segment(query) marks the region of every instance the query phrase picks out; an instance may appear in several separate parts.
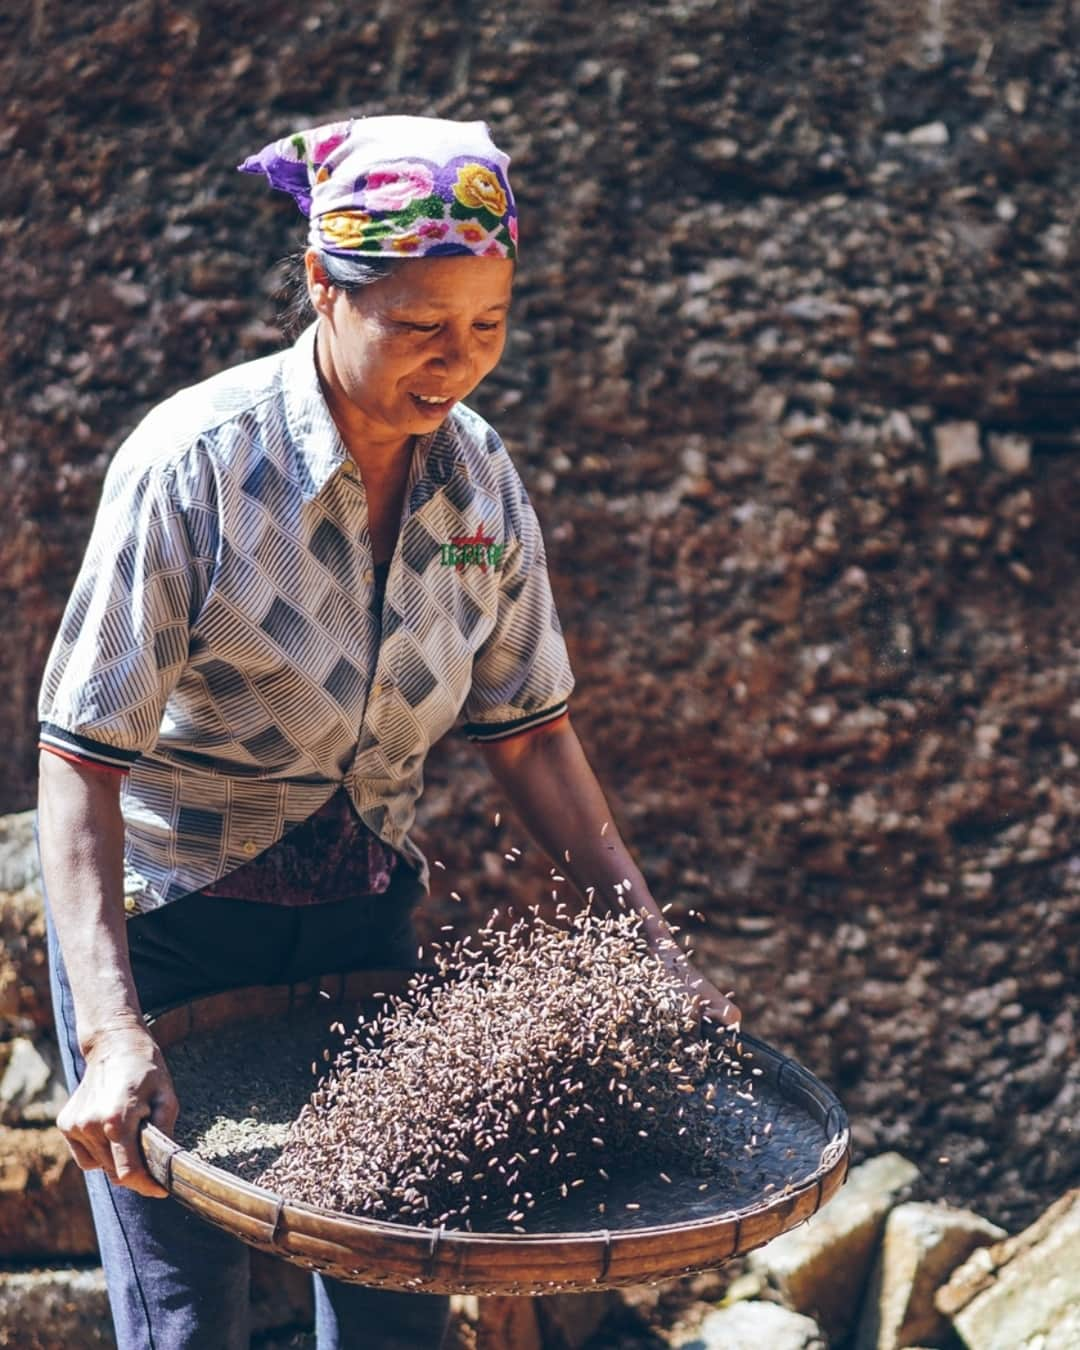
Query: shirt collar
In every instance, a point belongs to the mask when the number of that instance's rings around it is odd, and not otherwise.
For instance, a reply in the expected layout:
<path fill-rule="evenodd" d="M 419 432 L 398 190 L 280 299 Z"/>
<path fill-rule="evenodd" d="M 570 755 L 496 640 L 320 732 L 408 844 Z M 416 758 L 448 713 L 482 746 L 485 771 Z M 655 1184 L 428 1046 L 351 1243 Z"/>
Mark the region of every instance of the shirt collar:
<path fill-rule="evenodd" d="M 283 389 L 286 415 L 292 442 L 296 449 L 296 468 L 304 500 L 310 500 L 319 494 L 327 483 L 350 459 L 322 392 L 315 360 L 317 320 L 307 327 L 283 357 Z M 406 499 L 410 514 L 447 482 L 458 452 L 457 439 L 447 422 L 435 431 L 416 440 L 407 485 Z"/>
<path fill-rule="evenodd" d="M 317 496 L 331 476 L 347 462 L 348 455 L 322 393 L 315 362 L 315 337 L 318 325 L 316 321 L 308 327 L 284 355 L 283 368 L 283 397 L 291 441 L 295 451 L 295 463 L 302 495 L 306 501 Z"/>

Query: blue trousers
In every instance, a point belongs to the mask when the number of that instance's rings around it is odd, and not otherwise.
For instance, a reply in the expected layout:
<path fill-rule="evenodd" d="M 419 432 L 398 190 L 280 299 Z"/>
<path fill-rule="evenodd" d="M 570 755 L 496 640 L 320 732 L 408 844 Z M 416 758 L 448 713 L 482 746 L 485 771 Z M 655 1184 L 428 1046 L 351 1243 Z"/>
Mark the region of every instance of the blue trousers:
<path fill-rule="evenodd" d="M 146 1012 L 230 986 L 291 982 L 317 975 L 363 968 L 407 968 L 414 963 L 415 945 L 410 912 L 421 891 L 410 869 L 399 867 L 386 894 L 300 908 L 191 895 L 126 923 L 132 966 L 142 1007 Z M 151 1199 L 112 1184 L 101 1170 L 85 1173 L 119 1350 L 248 1350 L 249 1248 L 170 1199 Z M 440 1346 L 450 1312 L 446 1297 L 371 1289 L 313 1275 L 318 1350 L 418 1350 Z M 78 1049 L 72 994 L 50 915 L 48 937 L 52 997 L 60 1049 L 69 1091 L 73 1091 L 86 1067 Z"/>

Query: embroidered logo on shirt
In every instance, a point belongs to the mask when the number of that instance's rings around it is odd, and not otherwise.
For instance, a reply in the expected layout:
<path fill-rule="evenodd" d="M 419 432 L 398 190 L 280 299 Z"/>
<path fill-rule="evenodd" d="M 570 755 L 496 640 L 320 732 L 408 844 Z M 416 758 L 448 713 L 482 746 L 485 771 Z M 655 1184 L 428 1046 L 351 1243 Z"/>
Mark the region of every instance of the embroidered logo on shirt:
<path fill-rule="evenodd" d="M 453 536 L 449 542 L 440 546 L 440 557 L 442 566 L 454 566 L 456 571 L 461 572 L 468 564 L 477 565 L 485 573 L 489 564 L 495 569 L 499 566 L 506 544 L 496 544 L 493 536 L 486 536 L 482 522 L 474 535 L 465 535 Z"/>

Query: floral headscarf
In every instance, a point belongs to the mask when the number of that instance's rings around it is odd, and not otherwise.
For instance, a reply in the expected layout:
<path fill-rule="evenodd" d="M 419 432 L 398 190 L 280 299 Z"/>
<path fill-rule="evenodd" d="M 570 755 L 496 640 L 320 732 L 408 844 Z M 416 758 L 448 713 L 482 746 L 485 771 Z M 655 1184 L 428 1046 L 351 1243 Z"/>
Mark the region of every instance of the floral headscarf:
<path fill-rule="evenodd" d="M 432 256 L 462 254 L 515 258 L 517 254 L 517 213 L 507 176 L 509 157 L 494 145 L 485 123 L 397 115 L 348 120 L 301 131 L 273 143 L 239 165 L 241 171 L 265 174 L 274 187 L 289 192 L 310 220 L 309 245 L 336 256 Z"/>

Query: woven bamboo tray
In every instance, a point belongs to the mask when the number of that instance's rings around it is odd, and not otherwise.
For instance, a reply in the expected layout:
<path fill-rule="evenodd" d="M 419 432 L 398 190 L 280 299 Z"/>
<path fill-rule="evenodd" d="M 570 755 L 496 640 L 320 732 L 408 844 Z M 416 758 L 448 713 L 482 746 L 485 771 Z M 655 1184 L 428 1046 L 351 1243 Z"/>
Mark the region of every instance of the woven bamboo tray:
<path fill-rule="evenodd" d="M 196 1156 L 149 1124 L 143 1128 L 142 1143 L 149 1170 L 171 1195 L 206 1220 L 263 1251 L 343 1281 L 412 1292 L 518 1295 L 592 1291 L 666 1279 L 715 1267 L 764 1244 L 812 1216 L 843 1185 L 849 1164 L 850 1140 L 846 1115 L 834 1094 L 801 1066 L 752 1036 L 740 1038 L 762 1072 L 756 1090 L 772 1095 L 777 1109 L 799 1117 L 800 1126 L 820 1129 L 820 1161 L 809 1174 L 798 1175 L 784 1193 L 749 1195 L 735 1207 L 701 1218 L 673 1209 L 668 1223 L 620 1228 L 613 1213 L 611 1227 L 552 1233 L 484 1233 L 421 1228 L 354 1217 L 286 1200 Z M 363 971 L 295 985 L 251 987 L 204 997 L 147 1018 L 154 1035 L 165 1050 L 192 1035 L 258 1017 L 270 1022 L 322 1009 L 331 1021 L 339 1009 L 356 1007 L 377 990 L 393 991 L 405 982 L 401 973 Z"/>

